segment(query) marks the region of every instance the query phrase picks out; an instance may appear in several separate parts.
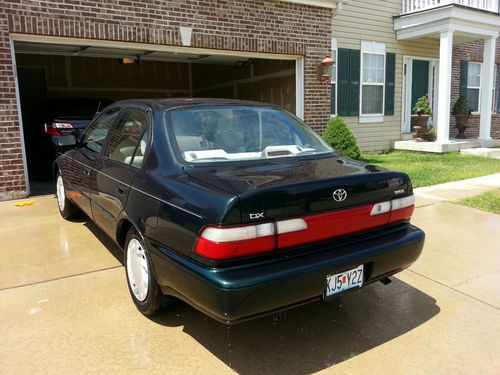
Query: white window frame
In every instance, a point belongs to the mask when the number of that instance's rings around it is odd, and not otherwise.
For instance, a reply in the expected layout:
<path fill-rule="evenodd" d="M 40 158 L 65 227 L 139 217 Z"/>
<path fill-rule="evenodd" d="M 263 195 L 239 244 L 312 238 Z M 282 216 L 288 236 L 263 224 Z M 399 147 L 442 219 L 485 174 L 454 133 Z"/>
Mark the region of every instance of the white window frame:
<path fill-rule="evenodd" d="M 386 77 L 386 51 L 385 44 L 382 43 L 361 41 L 360 73 L 360 77 L 359 118 L 359 123 L 375 123 L 384 121 L 385 97 L 385 91 L 386 87 L 385 83 Z M 364 83 L 363 80 L 364 58 L 364 54 L 372 54 L 383 55 L 384 62 L 383 65 L 383 83 Z M 382 86 L 382 113 L 376 114 L 363 114 L 362 111 L 363 100 L 362 102 L 363 88 L 364 85 L 369 86 L 369 85 L 376 86 Z"/>
<path fill-rule="evenodd" d="M 478 86 L 470 86 L 469 83 L 469 74 L 467 74 L 467 91 L 470 89 L 477 89 L 478 91 L 478 110 L 476 111 L 471 112 L 478 115 L 481 111 L 481 84 Z M 468 65 L 469 69 L 467 70 L 469 71 L 471 65 L 478 65 L 480 69 L 479 74 L 479 79 L 480 83 L 481 83 L 482 68 L 482 63 L 476 62 L 469 62 Z"/>
<path fill-rule="evenodd" d="M 500 108 L 496 108 L 496 102 L 495 97 L 497 81 L 497 63 L 493 67 L 493 86 L 491 109 L 491 113 L 497 113 Z M 469 86 L 469 82 L 467 82 L 467 90 L 472 89 L 479 90 L 479 100 L 477 106 L 477 112 L 471 112 L 477 114 L 481 114 L 481 84 L 478 86 Z M 469 65 L 474 64 L 479 65 L 479 80 L 481 83 L 481 78 L 483 74 L 483 63 L 473 62 L 469 61 Z M 467 78 L 469 75 L 469 69 L 467 66 Z"/>
<path fill-rule="evenodd" d="M 338 90 L 338 49 L 337 40 L 336 38 L 332 38 L 331 51 L 331 55 L 333 59 L 335 62 L 333 66 L 332 72 L 332 76 L 331 85 L 335 83 L 335 111 L 332 112 L 330 107 L 331 117 L 333 117 L 337 116 L 338 112 L 338 94 L 337 96 Z M 333 72 L 335 72 L 335 81 L 333 78 Z"/>

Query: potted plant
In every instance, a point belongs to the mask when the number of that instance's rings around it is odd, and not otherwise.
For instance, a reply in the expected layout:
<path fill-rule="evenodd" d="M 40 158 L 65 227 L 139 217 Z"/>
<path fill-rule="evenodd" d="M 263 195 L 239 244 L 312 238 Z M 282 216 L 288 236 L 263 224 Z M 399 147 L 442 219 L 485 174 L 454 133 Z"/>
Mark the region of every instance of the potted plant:
<path fill-rule="evenodd" d="M 459 132 L 456 138 L 462 139 L 466 138 L 465 131 L 468 125 L 468 121 L 471 114 L 471 109 L 465 97 L 460 95 L 459 97 L 453 106 L 451 114 L 455 117 L 455 126 Z"/>
<path fill-rule="evenodd" d="M 412 118 L 415 122 L 414 131 L 415 129 L 414 138 L 417 142 L 427 141 L 426 133 L 428 132 L 428 128 L 427 124 L 429 119 L 432 115 L 432 111 L 429 100 L 426 95 L 419 98 L 415 104 L 412 110 Z"/>

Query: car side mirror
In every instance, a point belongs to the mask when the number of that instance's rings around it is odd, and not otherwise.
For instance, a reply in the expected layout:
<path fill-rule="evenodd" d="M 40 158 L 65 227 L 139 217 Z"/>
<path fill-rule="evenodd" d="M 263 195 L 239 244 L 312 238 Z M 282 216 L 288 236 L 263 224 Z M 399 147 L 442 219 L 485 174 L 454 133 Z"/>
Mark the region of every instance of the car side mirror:
<path fill-rule="evenodd" d="M 74 135 L 62 135 L 64 136 L 57 137 L 55 142 L 57 147 L 73 147 L 77 145 L 77 141 Z"/>

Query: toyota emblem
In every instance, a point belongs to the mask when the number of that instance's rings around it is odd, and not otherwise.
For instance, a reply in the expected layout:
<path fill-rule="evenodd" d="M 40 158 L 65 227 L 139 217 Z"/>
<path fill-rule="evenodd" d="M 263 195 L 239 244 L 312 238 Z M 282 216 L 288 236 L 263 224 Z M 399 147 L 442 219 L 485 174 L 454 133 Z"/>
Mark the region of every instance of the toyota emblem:
<path fill-rule="evenodd" d="M 342 189 L 338 189 L 334 191 L 332 196 L 335 201 L 340 202 L 344 201 L 347 197 L 347 193 L 346 190 Z"/>

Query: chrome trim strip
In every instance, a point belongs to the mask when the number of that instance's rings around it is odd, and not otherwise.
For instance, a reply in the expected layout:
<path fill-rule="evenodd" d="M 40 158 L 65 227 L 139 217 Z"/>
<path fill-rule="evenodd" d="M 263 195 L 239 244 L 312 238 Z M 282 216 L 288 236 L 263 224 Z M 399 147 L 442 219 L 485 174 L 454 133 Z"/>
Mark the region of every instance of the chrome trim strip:
<path fill-rule="evenodd" d="M 203 216 L 188 210 L 173 203 L 169 202 L 157 197 L 137 188 L 127 184 L 109 175 L 87 165 L 73 158 L 63 154 L 63 156 L 85 167 L 103 175 L 117 182 L 135 190 L 136 191 L 159 201 L 177 209 L 197 217 L 201 219 L 204 217 Z"/>

